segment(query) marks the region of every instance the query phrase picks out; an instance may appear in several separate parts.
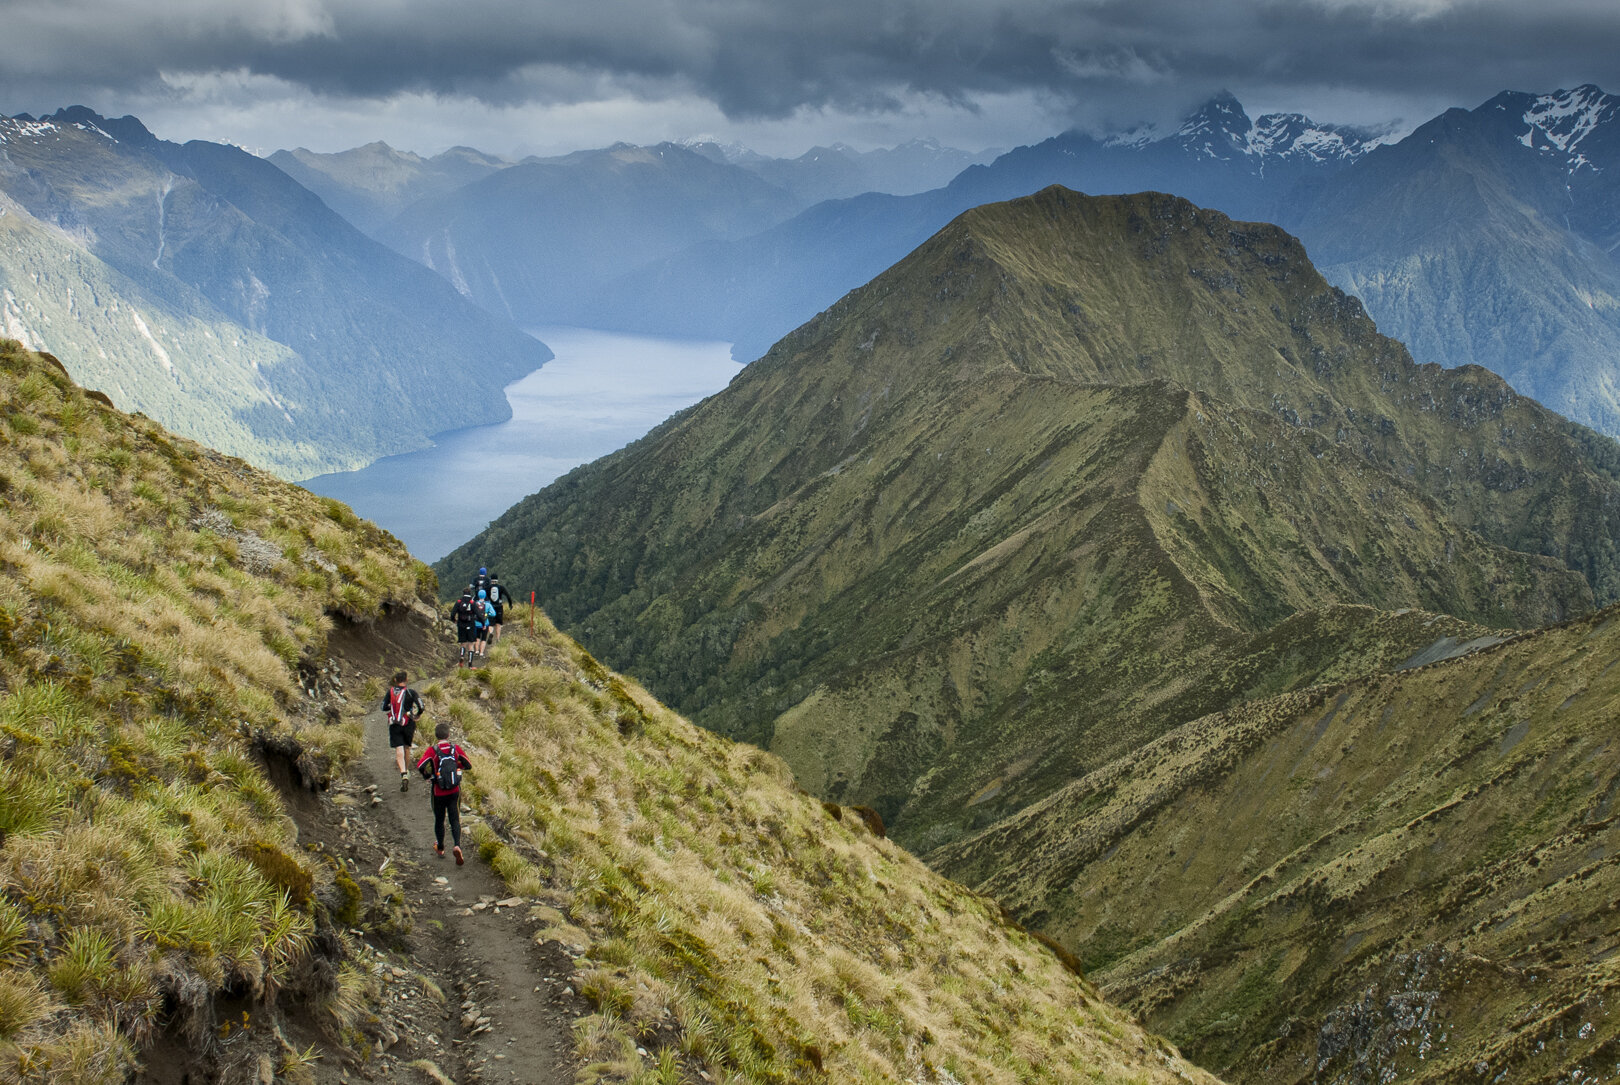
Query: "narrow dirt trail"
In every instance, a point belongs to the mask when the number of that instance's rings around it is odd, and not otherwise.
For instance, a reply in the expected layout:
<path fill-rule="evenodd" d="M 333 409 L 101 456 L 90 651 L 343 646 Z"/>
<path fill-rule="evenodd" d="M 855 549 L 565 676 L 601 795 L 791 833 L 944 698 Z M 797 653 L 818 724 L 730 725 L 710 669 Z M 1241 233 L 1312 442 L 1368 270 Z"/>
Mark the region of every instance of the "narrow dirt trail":
<path fill-rule="evenodd" d="M 469 831 L 481 818 L 463 808 L 464 866 L 435 855 L 429 783 L 413 773 L 403 793 L 379 700 L 359 697 L 369 678 L 381 681 L 402 665 L 420 689 L 448 671 L 446 646 L 433 613 L 415 608 L 380 622 L 340 627 L 329 642 L 325 664 L 302 671 L 312 710 L 362 726 L 363 755 L 324 793 L 303 787 L 291 761 L 272 756 L 264 764 L 297 824 L 300 844 L 341 865 L 361 890 L 360 918 L 347 930 L 350 953 L 340 963 L 333 937 L 320 968 L 355 968 L 371 978 L 362 1001 L 341 1011 L 326 996 L 314 1001 L 290 992 L 268 1015 L 258 1003 L 223 994 L 212 1008 L 212 1030 L 204 1043 L 184 1036 L 173 1019 L 143 1052 L 135 1085 L 268 1085 L 289 1080 L 324 1085 L 572 1085 L 576 1078 L 573 1024 L 594 1008 L 578 994 L 576 954 L 584 949 L 535 938 L 562 919 L 550 902 L 515 897 L 478 854 Z M 413 754 L 420 757 L 435 721 L 429 701 Z M 347 1045 L 333 1029 L 339 1014 L 353 1028 Z M 287 1072 L 287 1062 L 297 1052 L 301 1070 Z"/>
<path fill-rule="evenodd" d="M 381 984 L 381 996 L 363 1007 L 378 1020 L 360 1028 L 372 1049 L 332 1049 L 328 1028 L 298 1011 L 287 1024 L 299 1048 L 312 1042 L 323 1054 L 313 1068 L 317 1085 L 355 1085 L 359 1082 L 447 1082 L 457 1085 L 570 1085 L 575 1077 L 573 1022 L 592 1009 L 579 995 L 571 947 L 534 937 L 557 913 L 511 893 L 470 841 L 477 814 L 462 808 L 462 848 L 468 863 L 456 866 L 446 831 L 444 859 L 435 856 L 430 784 L 413 772 L 403 793 L 379 699 L 358 697 L 368 678 L 382 680 L 403 665 L 419 689 L 451 669 L 435 616 L 420 610 L 369 625 L 342 628 L 331 637 L 328 675 L 315 695 L 361 727 L 363 754 L 324 796 L 284 786 L 302 841 L 341 863 L 364 891 L 361 920 L 348 931 L 360 948 L 351 961 Z M 434 704 L 428 701 L 410 764 L 433 736 Z M 478 770 L 478 751 L 470 750 L 474 775 Z"/>
<path fill-rule="evenodd" d="M 327 1059 L 317 1077 L 324 1082 L 439 1080 L 425 1064 L 456 1085 L 568 1085 L 575 1080 L 572 1022 L 592 1008 L 576 992 L 575 963 L 568 948 L 555 942 L 537 943 L 534 934 L 543 924 L 533 901 L 515 897 L 478 855 L 468 831 L 479 817 L 463 808 L 464 866 L 453 863 L 447 826 L 445 857 L 436 857 L 429 785 L 412 771 L 408 790 L 402 792 L 383 714 L 375 700 L 363 706 L 350 701 L 346 715 L 363 714 L 364 753 L 345 781 L 334 788 L 337 799 L 300 812 L 301 834 L 341 858 L 357 880 L 372 878 L 399 886 L 410 929 L 403 936 L 383 923 L 361 924 L 351 930 L 366 946 L 361 964 L 383 983 L 384 997 L 370 1009 L 380 1018 L 378 1050 L 365 1059 Z M 353 678 L 383 671 L 373 643 L 368 651 L 341 651 L 343 669 Z M 428 704 L 411 758 L 419 757 L 432 735 L 434 705 Z M 407 665 L 418 688 L 429 683 L 423 655 L 413 652 Z M 423 978 L 444 994 L 441 1002 Z"/>

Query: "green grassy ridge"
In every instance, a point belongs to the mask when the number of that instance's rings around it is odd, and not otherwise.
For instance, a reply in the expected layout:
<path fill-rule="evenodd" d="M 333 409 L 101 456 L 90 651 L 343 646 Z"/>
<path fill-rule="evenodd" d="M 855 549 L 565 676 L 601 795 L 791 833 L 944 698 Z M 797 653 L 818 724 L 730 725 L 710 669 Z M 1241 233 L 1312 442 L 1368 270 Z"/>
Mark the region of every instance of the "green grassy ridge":
<path fill-rule="evenodd" d="M 1214 1081 L 1111 1007 L 1040 938 L 1007 921 L 996 904 L 940 877 L 895 844 L 875 835 L 857 811 L 821 802 L 800 790 L 782 761 L 756 748 L 730 742 L 680 719 L 631 681 L 607 670 L 541 615 L 519 606 L 482 669 L 457 672 L 423 689 L 436 714 L 464 734 L 475 763 L 466 785 L 487 821 L 475 831 L 481 852 L 519 895 L 552 901 L 535 912 L 546 923 L 535 936 L 582 947 L 579 988 L 598 1008 L 574 1026 L 584 1065 L 580 1080 L 686 1081 L 749 1082 L 1137 1082 Z"/>
<path fill-rule="evenodd" d="M 1391 514 L 1406 509 L 1425 522 L 1411 540 L 1339 511 L 1358 504 L 1288 427 L 1254 412 L 1236 412 L 1241 448 L 1220 454 L 1227 469 L 1272 473 L 1292 441 L 1288 465 L 1312 472 L 1313 511 L 1283 517 L 1253 509 L 1254 523 L 1291 538 L 1308 557 L 1279 577 L 1265 547 L 1210 525 L 1227 550 L 1225 579 L 1187 543 L 1171 554 L 1161 540 L 1178 536 L 1155 525 L 1135 481 L 1163 456 L 1167 436 L 1192 415 L 1186 394 L 1151 384 L 1125 390 L 1080 387 L 1005 373 L 980 384 L 978 409 L 969 415 L 928 400 L 876 431 L 868 456 L 756 516 L 719 557 L 667 593 L 640 587 L 590 618 L 587 635 L 626 639 L 654 682 L 708 681 L 729 664 L 742 674 L 740 704 L 781 704 L 769 732 L 722 704 L 699 718 L 719 731 L 771 740 L 813 791 L 876 805 L 892 820 L 920 764 L 940 752 L 939 732 L 954 728 L 965 771 L 939 774 L 955 791 L 929 790 L 930 809 L 905 811 L 907 820 L 954 815 L 986 780 L 986 766 L 1024 759 L 1026 733 L 1039 755 L 1058 733 L 1105 742 L 1083 754 L 1101 761 L 1138 740 L 1144 730 L 1125 721 L 1148 691 L 1168 681 L 1189 685 L 1251 626 L 1346 597 L 1375 599 L 1392 608 L 1412 598 L 1512 623 L 1557 616 L 1543 601 L 1561 592 L 1568 608 L 1589 605 L 1577 579 L 1440 525 L 1422 499 L 1389 485 Z M 1150 499 L 1157 508 L 1174 492 L 1189 512 L 1206 518 L 1221 500 L 1165 474 Z M 1452 578 L 1411 579 L 1379 557 L 1386 549 L 1413 555 L 1425 570 L 1452 567 Z M 923 429 L 929 446 L 954 450 L 946 470 L 908 444 Z M 1333 565 L 1319 555 L 1332 544 L 1367 558 Z M 1066 780 L 1071 767 L 1023 781 L 1026 789 Z M 583 509 L 623 492 L 611 485 L 578 501 Z M 726 636 L 740 610 L 754 618 L 740 639 Z M 1445 563 L 1443 534 L 1463 547 L 1463 557 Z M 1097 705 L 1093 720 L 1074 721 L 1074 703 Z M 1519 582 L 1522 606 L 1501 613 Z M 1129 667 L 1097 669 L 1098 660 L 1130 660 Z M 1241 605 L 1255 582 L 1272 590 Z M 1064 675 L 1061 685 L 1039 681 L 1049 671 Z M 1221 592 L 1221 607 L 1211 605 L 1206 588 Z M 700 501 L 698 484 L 676 488 Z M 1297 530 L 1285 521 L 1316 518 Z"/>
<path fill-rule="evenodd" d="M 1183 720 L 1139 704 L 1148 690 L 1196 686 L 1228 663 L 1224 653 L 1294 613 L 1353 603 L 1447 611 L 1487 627 L 1542 624 L 1591 607 L 1591 594 L 1560 560 L 1607 584 L 1614 488 L 1602 440 L 1517 396 L 1490 373 L 1420 367 L 1312 270 L 1297 242 L 1273 227 L 1238 223 L 1163 195 L 1091 199 L 1058 190 L 967 213 L 901 263 L 788 337 L 725 390 L 628 447 L 526 499 L 440 566 L 492 561 L 509 580 L 534 585 L 563 626 L 706 726 L 777 749 L 813 789 L 897 816 L 902 839 L 926 847 L 998 815 Z M 1020 784 L 969 807 L 1011 768 Z"/>
<path fill-rule="evenodd" d="M 299 668 L 321 663 L 333 622 L 376 620 L 386 607 L 417 605 L 436 590 L 432 575 L 395 540 L 348 510 L 107 406 L 75 385 L 56 361 L 0 339 L 0 750 L 0 1079 L 124 1082 L 158 1029 L 173 1028 L 195 1048 L 213 1036 L 216 998 L 234 997 L 274 1019 L 278 994 L 288 989 L 321 1005 L 338 994 L 314 944 L 359 898 L 333 867 L 304 855 L 280 794 L 261 768 L 260 751 L 270 746 L 298 759 L 296 771 L 317 782 L 358 753 L 358 738 L 309 706 Z"/>
<path fill-rule="evenodd" d="M 955 243 L 964 256 L 977 244 L 1001 275 L 987 316 L 1006 314 L 1013 361 L 1022 367 L 1111 382 L 1140 379 L 1143 370 L 1242 406 L 1266 410 L 1323 435 L 1433 497 L 1451 519 L 1508 548 L 1553 556 L 1585 575 L 1600 601 L 1620 599 L 1620 567 L 1613 543 L 1620 522 L 1607 512 L 1584 524 L 1575 509 L 1602 509 L 1620 477 L 1620 447 L 1514 392 L 1502 379 L 1476 365 L 1450 370 L 1414 363 L 1404 345 L 1379 334 L 1358 300 L 1333 289 L 1314 269 L 1298 241 L 1275 226 L 1234 221 L 1165 195 L 1089 199 L 1057 188 L 1027 200 L 977 208 L 958 221 L 968 238 Z"/>
<path fill-rule="evenodd" d="M 1604 1006 L 1616 990 L 1614 900 L 1620 885 L 1620 823 L 1613 810 L 1620 774 L 1611 710 L 1620 692 L 1620 610 L 1611 608 L 1449 661 L 1255 701 L 1188 724 L 980 835 L 929 856 L 938 868 L 994 896 L 1074 949 L 1112 996 L 1122 998 L 1206 1067 L 1240 1081 L 1302 1081 L 1350 1071 L 1417 1081 L 1471 1080 L 1507 1072 L 1513 1080 L 1549 1081 L 1612 1073 L 1620 1036 Z"/>
<path fill-rule="evenodd" d="M 916 810 L 966 811 L 946 825 L 980 829 L 1019 811 L 1088 772 L 1151 741 L 1182 722 L 1246 701 L 1394 667 L 1446 637 L 1463 643 L 1491 633 L 1488 629 L 1447 616 L 1418 611 L 1395 614 L 1360 605 L 1301 612 L 1254 636 L 1229 639 L 1213 648 L 1190 636 L 1171 653 L 1149 633 L 1135 642 L 1105 641 L 1087 643 L 1098 650 L 1159 652 L 1156 671 L 1145 667 L 1108 683 L 1055 652 L 1036 660 L 1026 679 L 1027 696 L 977 737 L 948 752 L 917 786 Z M 919 847 L 952 839 L 937 828 L 919 833 Z M 1051 737 L 1078 732 L 1088 740 L 1083 747 Z M 1022 867 L 1012 853 L 1006 854 L 1009 867 Z"/>

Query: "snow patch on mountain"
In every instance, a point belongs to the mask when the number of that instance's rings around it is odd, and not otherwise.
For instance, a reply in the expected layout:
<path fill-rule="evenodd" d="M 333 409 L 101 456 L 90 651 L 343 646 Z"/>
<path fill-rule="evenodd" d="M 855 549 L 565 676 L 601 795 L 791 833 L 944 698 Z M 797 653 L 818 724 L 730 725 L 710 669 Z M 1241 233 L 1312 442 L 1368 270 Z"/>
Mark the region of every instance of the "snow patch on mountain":
<path fill-rule="evenodd" d="M 1139 150 L 1167 138 L 1166 133 L 1154 125 L 1143 123 L 1108 135 L 1101 140 L 1104 146 Z"/>
<path fill-rule="evenodd" d="M 58 131 L 58 126 L 51 122 L 38 120 L 24 116 L 0 118 L 0 145 L 16 140 L 39 139 Z"/>
<path fill-rule="evenodd" d="M 1262 164 L 1269 160 L 1304 160 L 1317 163 L 1353 161 L 1378 146 L 1392 140 L 1393 136 L 1346 126 L 1319 124 L 1299 113 L 1273 113 L 1251 120 L 1237 99 L 1228 93 L 1212 98 L 1171 133 L 1145 123 L 1113 133 L 1102 140 L 1104 146 L 1139 151 L 1156 144 L 1175 141 L 1193 156 L 1228 160 L 1244 157 Z"/>
<path fill-rule="evenodd" d="M 0 145 L 18 140 L 39 140 L 49 137 L 60 139 L 62 134 L 68 127 L 100 136 L 115 144 L 120 141 L 96 122 L 100 118 L 86 110 L 78 109 L 72 117 L 63 117 L 63 110 L 54 118 L 37 118 L 25 113 L 9 117 L 0 115 Z"/>
<path fill-rule="evenodd" d="M 712 134 L 704 133 L 676 141 L 676 145 L 704 156 L 714 161 L 726 164 L 745 164 L 765 159 L 766 157 L 739 143 L 722 141 L 719 137 Z"/>
<path fill-rule="evenodd" d="M 1255 121 L 1247 134 L 1245 152 L 1262 157 L 1306 159 L 1314 162 L 1353 161 L 1388 140 L 1388 136 L 1372 134 L 1360 129 L 1333 125 L 1319 125 L 1298 113 L 1280 114 L 1263 115 Z"/>
<path fill-rule="evenodd" d="M 1562 90 L 1533 98 L 1521 118 L 1528 127 L 1518 138 L 1524 146 L 1549 152 L 1555 151 L 1567 157 L 1570 173 L 1585 168 L 1597 169 L 1578 149 L 1587 137 L 1620 114 L 1620 101 L 1590 83 L 1571 90 Z"/>

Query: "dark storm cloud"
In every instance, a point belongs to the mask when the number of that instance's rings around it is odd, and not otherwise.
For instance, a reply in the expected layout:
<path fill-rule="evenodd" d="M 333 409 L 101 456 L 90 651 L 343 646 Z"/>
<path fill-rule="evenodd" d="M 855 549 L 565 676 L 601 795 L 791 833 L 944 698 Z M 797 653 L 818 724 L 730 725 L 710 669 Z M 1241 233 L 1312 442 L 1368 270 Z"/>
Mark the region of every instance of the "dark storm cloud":
<path fill-rule="evenodd" d="M 0 22 L 8 38 L 0 85 L 9 97 L 44 86 L 137 91 L 156 84 L 160 74 L 243 70 L 276 77 L 326 95 L 384 98 L 402 90 L 468 96 L 494 103 L 585 100 L 606 81 L 646 97 L 688 92 L 710 99 L 731 117 L 782 117 L 804 106 L 882 112 L 910 93 L 968 105 L 983 93 L 1036 91 L 1084 110 L 1087 103 L 1195 94 L 1218 87 L 1321 87 L 1441 96 L 1469 105 L 1504 87 L 1545 91 L 1565 82 L 1592 81 L 1620 91 L 1620 4 L 1556 0 L 1541 4 L 1431 0 L 1232 0 L 817 0 L 466 0 L 398 3 L 391 0 L 169 0 L 0 0 Z"/>

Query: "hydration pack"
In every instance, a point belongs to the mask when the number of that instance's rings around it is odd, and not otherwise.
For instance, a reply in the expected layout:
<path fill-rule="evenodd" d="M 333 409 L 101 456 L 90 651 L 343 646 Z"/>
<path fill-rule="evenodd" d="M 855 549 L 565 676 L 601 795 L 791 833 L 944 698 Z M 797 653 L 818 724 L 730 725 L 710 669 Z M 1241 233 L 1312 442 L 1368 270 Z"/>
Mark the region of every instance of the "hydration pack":
<path fill-rule="evenodd" d="M 403 725 L 406 721 L 405 714 L 405 689 L 398 687 L 390 687 L 388 695 L 388 703 L 387 718 L 390 723 Z"/>
<path fill-rule="evenodd" d="M 454 791 L 459 789 L 461 777 L 461 769 L 456 750 L 452 743 L 441 743 L 435 747 L 436 755 L 436 763 L 434 782 L 437 789 L 442 792 Z"/>

